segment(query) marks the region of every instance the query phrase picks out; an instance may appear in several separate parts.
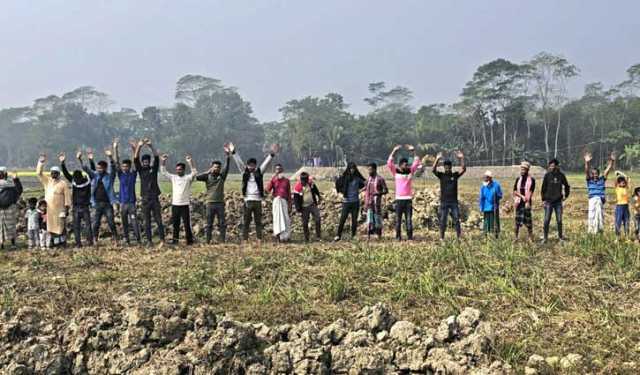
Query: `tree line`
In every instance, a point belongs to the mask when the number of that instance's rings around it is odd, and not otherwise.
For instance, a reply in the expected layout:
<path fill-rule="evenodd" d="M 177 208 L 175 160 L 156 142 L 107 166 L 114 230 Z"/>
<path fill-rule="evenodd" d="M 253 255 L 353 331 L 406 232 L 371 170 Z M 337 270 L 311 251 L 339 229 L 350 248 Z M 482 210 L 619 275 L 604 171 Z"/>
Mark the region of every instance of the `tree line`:
<path fill-rule="evenodd" d="M 480 65 L 461 91 L 456 103 L 438 103 L 412 107 L 413 92 L 408 88 L 374 81 L 368 85 L 369 96 L 363 99 L 369 107 L 366 114 L 354 114 L 339 93 L 329 93 L 322 97 L 309 96 L 288 101 L 280 108 L 281 120 L 272 122 L 260 122 L 253 113 L 251 105 L 237 90 L 214 78 L 192 74 L 181 77 L 176 84 L 174 104 L 170 107 L 150 106 L 139 112 L 130 108 L 111 110 L 115 104 L 108 95 L 90 86 L 84 86 L 62 95 L 52 95 L 34 100 L 28 107 L 0 109 L 0 163 L 15 167 L 31 167 L 38 152 L 73 152 L 80 148 L 106 148 L 114 137 L 122 139 L 152 137 L 160 149 L 179 155 L 189 152 L 202 163 L 221 156 L 224 142 L 231 139 L 246 156 L 261 156 L 267 144 L 278 143 L 282 146 L 281 162 L 290 167 L 296 167 L 314 158 L 320 158 L 324 165 L 343 165 L 347 160 L 362 163 L 374 160 L 383 161 L 395 144 L 414 143 L 424 152 L 464 150 L 470 165 L 511 165 L 525 159 L 538 164 L 556 156 L 568 170 L 581 167 L 583 152 L 588 151 L 594 155 L 595 165 L 604 164 L 610 151 L 617 150 L 624 167 L 633 168 L 640 160 L 640 63 L 629 67 L 624 81 L 609 87 L 597 82 L 587 84 L 581 97 L 570 98 L 567 85 L 581 73 L 579 67 L 560 55 L 541 52 L 527 61 L 517 63 L 501 58 Z"/>

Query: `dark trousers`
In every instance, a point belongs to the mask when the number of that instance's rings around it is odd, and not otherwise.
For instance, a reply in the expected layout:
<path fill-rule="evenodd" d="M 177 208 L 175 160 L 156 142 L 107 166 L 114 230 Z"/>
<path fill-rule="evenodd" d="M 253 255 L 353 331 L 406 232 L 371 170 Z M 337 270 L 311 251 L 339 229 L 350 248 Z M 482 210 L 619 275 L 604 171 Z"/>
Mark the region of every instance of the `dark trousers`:
<path fill-rule="evenodd" d="M 624 234 L 628 236 L 629 232 L 630 220 L 630 215 L 629 204 L 623 205 L 616 205 L 615 210 L 615 231 L 616 235 L 620 236 L 622 229 L 624 229 Z"/>
<path fill-rule="evenodd" d="M 91 219 L 90 208 L 89 206 L 73 206 L 73 226 L 75 241 L 77 248 L 82 246 L 81 236 L 82 228 L 82 222 L 84 222 L 87 241 L 89 245 L 93 245 L 93 235 Z"/>
<path fill-rule="evenodd" d="M 207 243 L 210 243 L 212 238 L 212 232 L 214 221 L 217 217 L 217 221 L 219 232 L 219 238 L 221 242 L 224 242 L 226 238 L 225 206 L 224 203 L 220 202 L 221 203 L 207 203 L 206 210 L 207 222 L 206 231 L 206 235 Z"/>
<path fill-rule="evenodd" d="M 103 216 L 105 216 L 112 235 L 112 238 L 116 240 L 118 239 L 118 235 L 114 219 L 114 213 L 113 208 L 111 204 L 106 202 L 96 202 L 95 207 L 95 213 L 93 231 L 94 238 L 97 243 L 99 235 L 99 231 L 101 222 Z"/>
<path fill-rule="evenodd" d="M 544 223 L 543 227 L 544 235 L 544 240 L 548 239 L 550 225 L 552 213 L 555 212 L 556 220 L 558 231 L 559 238 L 562 239 L 563 237 L 563 233 L 562 220 L 563 210 L 562 201 L 557 201 L 559 202 L 551 203 L 545 202 L 544 205 L 545 214 L 544 215 Z"/>
<path fill-rule="evenodd" d="M 640 239 L 640 214 L 636 214 L 635 217 L 635 235 L 637 239 Z"/>
<path fill-rule="evenodd" d="M 162 220 L 160 203 L 157 197 L 149 199 L 142 200 L 142 205 L 143 217 L 145 225 L 145 231 L 147 240 L 150 244 L 152 241 L 152 230 L 151 220 L 152 215 L 158 227 L 158 232 L 161 240 L 164 241 L 165 237 L 164 226 Z"/>
<path fill-rule="evenodd" d="M 262 220 L 262 201 L 245 201 L 244 205 L 243 218 L 243 240 L 248 240 L 249 234 L 249 228 L 253 217 L 255 224 L 257 237 L 260 241 L 262 238 L 262 233 L 263 229 Z"/>
<path fill-rule="evenodd" d="M 500 223 L 499 212 L 496 210 L 492 211 L 487 211 L 483 212 L 483 230 L 485 235 L 492 233 L 494 234 L 495 238 L 499 238 L 500 228 Z"/>
<path fill-rule="evenodd" d="M 138 222 L 136 208 L 136 203 L 122 203 L 120 206 L 120 211 L 125 241 L 128 243 L 130 242 L 129 232 L 130 230 L 130 226 L 133 227 L 133 231 L 137 242 L 140 243 L 141 239 L 140 228 Z"/>
<path fill-rule="evenodd" d="M 451 216 L 455 227 L 457 238 L 461 237 L 461 232 L 460 215 L 459 204 L 456 202 L 441 202 L 440 209 L 439 226 L 440 234 L 440 238 L 444 240 L 446 230 L 448 223 L 448 217 Z"/>
<path fill-rule="evenodd" d="M 186 240 L 188 245 L 193 244 L 193 236 L 191 228 L 190 215 L 190 209 L 189 205 L 179 206 L 172 205 L 172 211 L 171 209 L 172 217 L 171 219 L 173 228 L 173 239 L 174 243 L 179 241 L 180 225 L 182 220 L 185 230 Z"/>
<path fill-rule="evenodd" d="M 408 199 L 404 200 L 395 200 L 395 208 L 396 220 L 395 224 L 396 238 L 398 240 L 402 238 L 401 232 L 402 219 L 404 215 L 405 221 L 405 226 L 407 234 L 408 239 L 411 240 L 413 239 L 413 230 L 412 215 L 413 211 L 412 206 L 412 200 Z"/>
<path fill-rule="evenodd" d="M 341 238 L 347 218 L 351 214 L 351 237 L 355 237 L 357 232 L 358 218 L 360 209 L 360 205 L 359 201 L 357 202 L 343 202 L 342 207 L 337 234 L 337 237 Z"/>
<path fill-rule="evenodd" d="M 310 217 L 313 216 L 314 221 L 315 225 L 315 229 L 316 239 L 320 240 L 321 236 L 321 219 L 319 209 L 316 204 L 311 204 L 313 205 L 307 207 L 303 207 L 301 212 L 303 229 L 304 237 L 307 242 L 310 238 L 310 234 L 309 227 Z"/>

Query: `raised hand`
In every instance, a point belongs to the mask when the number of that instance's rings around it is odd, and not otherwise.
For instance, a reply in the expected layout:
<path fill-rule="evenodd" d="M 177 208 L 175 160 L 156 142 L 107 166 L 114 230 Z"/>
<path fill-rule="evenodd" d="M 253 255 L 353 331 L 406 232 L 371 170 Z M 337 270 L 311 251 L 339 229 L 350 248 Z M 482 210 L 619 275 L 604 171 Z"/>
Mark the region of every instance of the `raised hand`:
<path fill-rule="evenodd" d="M 60 163 L 64 163 L 66 159 L 66 156 L 64 152 L 60 152 L 58 155 L 58 158 Z"/>
<path fill-rule="evenodd" d="M 230 143 L 227 143 L 227 149 L 228 149 L 230 153 L 234 153 L 235 151 L 235 146 L 232 142 L 228 142 Z"/>
<path fill-rule="evenodd" d="M 223 147 L 225 154 L 227 154 L 227 155 L 231 153 L 231 148 L 232 144 L 228 142 L 224 144 Z"/>
<path fill-rule="evenodd" d="M 104 152 L 107 157 L 111 158 L 113 154 L 112 150 L 107 148 Z"/>
<path fill-rule="evenodd" d="M 393 148 L 393 152 L 396 152 L 402 148 L 402 145 L 397 145 Z"/>
<path fill-rule="evenodd" d="M 79 160 L 83 159 L 82 158 L 82 152 L 81 150 L 77 150 L 76 154 L 76 158 Z"/>
<path fill-rule="evenodd" d="M 94 158 L 94 153 L 92 148 L 87 148 L 86 152 L 87 154 L 88 159 L 93 160 Z"/>
<path fill-rule="evenodd" d="M 443 155 L 443 153 L 442 152 L 438 152 L 436 156 L 436 160 L 438 160 L 442 159 Z"/>
<path fill-rule="evenodd" d="M 406 146 L 405 144 L 406 149 L 411 152 L 415 151 L 415 147 L 412 145 L 407 144 Z"/>
<path fill-rule="evenodd" d="M 117 148 L 118 148 L 119 142 L 119 138 L 115 137 L 117 138 L 114 138 L 112 145 L 114 149 Z"/>
<path fill-rule="evenodd" d="M 590 152 L 586 152 L 584 155 L 584 160 L 587 164 L 588 163 L 592 161 L 592 154 Z"/>
<path fill-rule="evenodd" d="M 192 156 L 190 154 L 186 154 L 185 156 L 185 160 L 190 163 L 192 160 Z"/>
<path fill-rule="evenodd" d="M 169 154 L 164 153 L 166 154 L 162 154 L 161 156 L 161 160 L 164 162 L 166 162 L 167 161 L 169 156 L 167 155 Z"/>
<path fill-rule="evenodd" d="M 273 154 L 277 154 L 280 150 L 280 146 L 277 144 L 272 144 L 270 147 L 270 152 Z"/>
<path fill-rule="evenodd" d="M 614 151 L 612 151 L 610 155 L 609 160 L 614 161 L 618 160 L 617 159 L 617 153 Z"/>
<path fill-rule="evenodd" d="M 134 139 L 130 139 L 128 142 L 129 145 L 132 150 L 135 150 L 137 148 L 138 142 Z"/>
<path fill-rule="evenodd" d="M 462 151 L 458 150 L 455 154 L 458 159 L 460 159 L 464 158 L 464 155 Z"/>
<path fill-rule="evenodd" d="M 152 144 L 151 140 L 147 137 L 146 136 L 143 140 L 143 144 L 150 145 Z"/>
<path fill-rule="evenodd" d="M 47 155 L 44 153 L 40 153 L 38 161 L 39 163 L 44 164 L 47 160 Z"/>

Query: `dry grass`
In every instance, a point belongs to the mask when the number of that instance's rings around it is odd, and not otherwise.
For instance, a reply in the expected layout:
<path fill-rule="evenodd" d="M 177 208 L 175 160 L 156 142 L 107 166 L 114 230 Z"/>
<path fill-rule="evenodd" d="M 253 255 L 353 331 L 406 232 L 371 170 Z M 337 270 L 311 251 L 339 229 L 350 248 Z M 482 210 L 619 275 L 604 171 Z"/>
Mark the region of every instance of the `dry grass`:
<path fill-rule="evenodd" d="M 127 292 L 142 298 L 167 298 L 193 305 L 207 303 L 220 313 L 228 313 L 239 319 L 273 324 L 311 319 L 327 322 L 379 301 L 387 302 L 399 316 L 425 326 L 432 326 L 445 316 L 469 305 L 481 309 L 500 331 L 495 356 L 521 368 L 531 354 L 551 355 L 582 354 L 594 363 L 594 370 L 605 373 L 623 372 L 631 361 L 640 363 L 640 304 L 640 249 L 636 243 L 615 243 L 611 233 L 595 238 L 584 235 L 583 210 L 584 199 L 577 190 L 565 213 L 570 242 L 547 244 L 512 243 L 511 218 L 504 218 L 504 235 L 502 241 L 486 240 L 478 233 L 467 233 L 465 240 L 441 245 L 436 242 L 436 232 L 423 232 L 421 242 L 398 244 L 389 240 L 378 243 L 357 242 L 278 245 L 265 244 L 259 249 L 252 245 L 242 248 L 237 244 L 154 250 L 133 248 L 124 250 L 111 248 L 41 252 L 18 251 L 0 254 L 1 308 L 10 312 L 24 305 L 38 306 L 50 316 L 65 316 L 84 306 L 109 306 L 114 297 Z M 465 199 L 475 199 L 476 184 L 466 183 L 462 188 Z M 535 222 L 539 234 L 541 219 L 538 207 Z"/>

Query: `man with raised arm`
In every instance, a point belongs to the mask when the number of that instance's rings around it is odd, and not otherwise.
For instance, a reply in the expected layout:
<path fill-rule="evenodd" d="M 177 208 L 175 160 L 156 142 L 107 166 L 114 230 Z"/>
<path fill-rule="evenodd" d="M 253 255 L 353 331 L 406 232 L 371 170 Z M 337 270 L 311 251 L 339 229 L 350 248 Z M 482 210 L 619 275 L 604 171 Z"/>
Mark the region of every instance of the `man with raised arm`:
<path fill-rule="evenodd" d="M 401 227 L 403 214 L 405 218 L 405 225 L 408 239 L 413 240 L 413 230 L 412 215 L 413 211 L 412 204 L 413 193 L 412 188 L 412 181 L 416 171 L 421 167 L 421 160 L 416 156 L 414 146 L 410 145 L 405 146 L 413 158 L 412 164 L 410 166 L 407 158 L 401 158 L 397 167 L 395 164 L 394 159 L 397 153 L 403 146 L 397 144 L 392 151 L 387 160 L 387 166 L 395 181 L 395 205 L 396 221 L 395 225 L 396 233 L 396 239 L 401 241 Z"/>
<path fill-rule="evenodd" d="M 138 245 L 141 244 L 140 228 L 138 224 L 136 205 L 136 191 L 135 191 L 137 176 L 137 169 L 132 166 L 132 159 L 127 159 L 120 161 L 118 140 L 115 139 L 113 145 L 115 156 L 115 160 L 117 167 L 117 174 L 119 181 L 119 191 L 118 198 L 120 206 L 120 211 L 123 233 L 126 244 L 130 246 L 130 226 L 133 227 L 133 231 Z M 130 141 L 131 152 L 134 154 L 137 147 L 137 142 Z"/>
<path fill-rule="evenodd" d="M 65 153 L 60 153 L 59 156 L 60 165 L 62 172 L 65 177 L 72 185 L 72 200 L 73 228 L 76 247 L 82 247 L 81 235 L 82 231 L 82 221 L 86 227 L 86 235 L 88 244 L 93 246 L 93 236 L 90 207 L 91 209 L 91 181 L 78 169 L 74 170 L 72 175 L 69 171 L 66 165 L 66 157 Z M 81 163 L 82 157 L 82 151 L 77 151 L 76 156 L 77 160 Z"/>
<path fill-rule="evenodd" d="M 43 171 L 47 158 L 45 154 L 41 154 L 36 168 L 36 173 L 44 188 L 45 192 L 45 200 L 47 204 L 47 212 L 46 216 L 47 226 L 47 231 L 50 236 L 50 243 L 46 244 L 47 247 L 51 246 L 56 247 L 60 246 L 64 247 L 66 244 L 66 219 L 70 207 L 72 203 L 71 191 L 66 183 L 60 177 L 60 168 L 56 166 L 52 167 L 50 171 L 50 176 L 45 175 Z"/>
<path fill-rule="evenodd" d="M 146 138 L 137 143 L 134 155 L 134 165 L 140 177 L 140 192 L 147 245 L 152 245 L 152 233 L 151 218 L 153 217 L 157 225 L 161 243 L 164 243 L 165 237 L 164 226 L 162 221 L 160 200 L 159 202 L 160 189 L 158 183 L 158 176 L 160 164 L 159 154 L 153 145 L 150 139 Z M 147 145 L 151 150 L 153 154 L 153 164 L 151 164 L 151 155 L 145 154 L 140 157 L 141 148 Z"/>
<path fill-rule="evenodd" d="M 214 220 L 216 218 L 219 231 L 219 238 L 220 242 L 224 243 L 226 239 L 225 204 L 225 200 L 224 185 L 228 174 L 230 161 L 230 152 L 227 145 L 225 145 L 225 164 L 223 170 L 222 163 L 218 160 L 213 161 L 209 170 L 201 174 L 197 175 L 196 180 L 206 183 L 206 213 L 207 217 L 206 234 L 207 243 L 211 243 Z"/>
<path fill-rule="evenodd" d="M 455 227 L 457 238 L 461 238 L 460 211 L 458 201 L 458 180 L 466 171 L 464 155 L 462 151 L 458 151 L 455 153 L 460 163 L 460 171 L 453 171 L 453 165 L 452 161 L 448 159 L 444 161 L 444 172 L 438 170 L 438 165 L 443 156 L 442 153 L 438 153 L 432 167 L 432 172 L 440 180 L 440 215 L 439 219 L 440 231 L 440 240 L 444 242 L 448 218 L 451 215 Z"/>
<path fill-rule="evenodd" d="M 9 242 L 12 249 L 16 248 L 17 227 L 18 213 L 17 203 L 23 191 L 22 185 L 16 173 L 9 177 L 6 167 L 0 167 L 0 249 L 4 249 L 5 243 Z"/>
<path fill-rule="evenodd" d="M 187 245 L 192 245 L 194 241 L 193 235 L 191 227 L 190 213 L 191 185 L 197 174 L 197 171 L 191 156 L 188 153 L 185 157 L 190 169 L 190 174 L 185 174 L 186 164 L 181 162 L 177 163 L 175 169 L 175 174 L 169 173 L 166 168 L 166 162 L 168 158 L 168 154 L 162 154 L 160 171 L 162 175 L 171 181 L 172 187 L 172 201 L 171 218 L 173 229 L 173 235 L 172 244 L 176 246 L 179 242 L 180 225 L 181 221 L 184 225 Z"/>
<path fill-rule="evenodd" d="M 99 234 L 102 217 L 105 216 L 112 235 L 112 241 L 117 245 L 118 237 L 117 229 L 115 225 L 113 205 L 117 202 L 114 192 L 114 188 L 116 172 L 116 167 L 112 150 L 107 148 L 105 154 L 109 161 L 100 160 L 94 168 L 93 164 L 94 156 L 92 149 L 87 151 L 87 156 L 90 162 L 89 166 L 85 165 L 82 159 L 80 160 L 83 169 L 89 176 L 91 180 L 91 201 L 95 211 L 94 223 L 93 228 L 94 241 L 96 245 L 98 244 Z"/>
<path fill-rule="evenodd" d="M 263 176 L 269 164 L 279 150 L 279 146 L 274 144 L 271 147 L 268 154 L 258 169 L 257 164 L 257 160 L 254 158 L 247 159 L 246 165 L 235 149 L 235 147 L 232 143 L 229 145 L 230 151 L 239 170 L 242 175 L 242 192 L 244 200 L 243 219 L 243 227 L 242 240 L 247 242 L 249 234 L 249 227 L 253 216 L 255 224 L 258 241 L 262 241 L 262 202 L 265 196 L 264 180 Z"/>
<path fill-rule="evenodd" d="M 600 175 L 600 170 L 596 167 L 591 167 L 591 162 L 593 158 L 591 152 L 586 152 L 584 156 L 586 181 L 588 194 L 588 233 L 596 233 L 601 232 L 604 228 L 604 204 L 606 200 L 606 181 L 611 170 L 615 168 L 616 158 L 615 152 L 612 152 L 609 158 L 608 163 L 603 175 Z"/>

